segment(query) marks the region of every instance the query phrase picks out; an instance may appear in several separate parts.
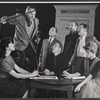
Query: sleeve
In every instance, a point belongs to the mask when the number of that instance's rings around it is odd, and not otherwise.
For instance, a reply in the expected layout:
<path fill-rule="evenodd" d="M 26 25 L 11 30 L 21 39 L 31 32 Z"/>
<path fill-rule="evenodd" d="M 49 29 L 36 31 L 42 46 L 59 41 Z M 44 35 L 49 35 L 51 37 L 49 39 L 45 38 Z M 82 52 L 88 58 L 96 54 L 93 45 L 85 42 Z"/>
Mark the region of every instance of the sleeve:
<path fill-rule="evenodd" d="M 2 61 L 4 62 L 1 62 L 1 70 L 3 70 L 5 72 L 9 73 L 14 69 L 10 66 L 12 65 L 6 61 Z"/>
<path fill-rule="evenodd" d="M 63 53 L 66 55 L 68 52 L 69 44 L 68 40 L 68 36 L 66 36 L 65 39 L 64 48 Z"/>
<path fill-rule="evenodd" d="M 100 78 L 100 61 L 98 62 L 97 62 L 94 68 L 91 72 L 91 74 L 93 78 L 97 76 L 99 76 Z"/>
<path fill-rule="evenodd" d="M 16 13 L 16 14 L 12 16 L 8 16 L 8 20 L 9 18 L 8 22 L 13 25 L 17 24 L 19 20 L 20 21 L 23 17 L 24 16 L 18 13 Z"/>

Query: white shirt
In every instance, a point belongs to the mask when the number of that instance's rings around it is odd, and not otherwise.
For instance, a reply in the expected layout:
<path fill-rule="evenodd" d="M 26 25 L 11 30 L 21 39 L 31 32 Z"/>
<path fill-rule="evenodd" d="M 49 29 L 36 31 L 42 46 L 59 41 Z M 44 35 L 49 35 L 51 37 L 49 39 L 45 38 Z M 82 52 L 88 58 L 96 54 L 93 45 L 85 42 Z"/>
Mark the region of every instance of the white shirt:
<path fill-rule="evenodd" d="M 50 45 L 51 44 L 55 37 L 51 38 L 49 38 L 48 41 L 49 43 L 50 41 Z"/>
<path fill-rule="evenodd" d="M 77 57 L 86 57 L 86 52 L 84 48 L 83 48 L 85 45 L 85 41 L 86 35 L 83 37 L 79 37 L 80 40 L 77 48 Z"/>

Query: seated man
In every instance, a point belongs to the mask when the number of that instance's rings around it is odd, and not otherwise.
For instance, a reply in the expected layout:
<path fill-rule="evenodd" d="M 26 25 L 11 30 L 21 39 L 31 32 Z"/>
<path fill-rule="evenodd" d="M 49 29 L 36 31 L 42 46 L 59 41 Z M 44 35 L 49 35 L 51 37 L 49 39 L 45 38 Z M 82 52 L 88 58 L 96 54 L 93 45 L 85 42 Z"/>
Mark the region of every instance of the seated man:
<path fill-rule="evenodd" d="M 59 41 L 57 44 L 56 42 L 53 46 L 52 50 L 53 54 L 49 55 L 46 60 L 46 64 L 44 72 L 45 75 L 55 75 L 59 78 L 60 78 L 63 71 L 67 69 L 67 62 L 65 61 L 67 61 L 65 56 L 62 52 L 63 45 L 62 47 L 62 45 Z"/>

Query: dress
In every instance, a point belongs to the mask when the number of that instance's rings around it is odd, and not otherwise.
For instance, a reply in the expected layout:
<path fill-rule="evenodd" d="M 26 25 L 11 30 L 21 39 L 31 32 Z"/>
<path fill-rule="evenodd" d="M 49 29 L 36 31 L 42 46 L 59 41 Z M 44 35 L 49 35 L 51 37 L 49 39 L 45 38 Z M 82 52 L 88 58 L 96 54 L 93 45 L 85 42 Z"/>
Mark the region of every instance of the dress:
<path fill-rule="evenodd" d="M 90 68 L 89 67 L 90 71 L 89 69 L 88 74 L 90 73 L 92 75 L 92 79 L 89 81 L 83 86 L 82 87 L 80 92 L 75 94 L 76 98 L 100 98 L 100 59 L 96 58 L 95 59 L 89 60 Z M 84 72 L 83 75 L 85 74 Z"/>
<path fill-rule="evenodd" d="M 25 81 L 27 80 L 17 79 L 15 78 L 10 75 L 9 72 L 14 69 L 15 62 L 14 61 L 12 57 L 10 56 L 8 57 L 4 58 L 6 59 L 0 58 L 0 97 L 5 98 L 22 98 L 22 97 L 25 93 L 27 90 L 27 86 L 25 84 L 27 83 Z"/>

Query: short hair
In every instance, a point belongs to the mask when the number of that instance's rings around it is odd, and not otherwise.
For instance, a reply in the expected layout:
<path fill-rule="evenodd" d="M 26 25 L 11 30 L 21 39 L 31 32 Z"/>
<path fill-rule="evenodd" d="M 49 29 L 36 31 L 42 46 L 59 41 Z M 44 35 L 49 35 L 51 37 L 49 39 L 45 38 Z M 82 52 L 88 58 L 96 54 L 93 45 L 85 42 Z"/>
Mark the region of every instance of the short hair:
<path fill-rule="evenodd" d="M 78 23 L 75 21 L 70 21 L 75 23 L 75 26 L 78 26 Z"/>
<path fill-rule="evenodd" d="M 56 32 L 57 33 L 58 33 L 58 29 L 56 27 L 52 27 L 49 29 L 54 28 Z"/>
<path fill-rule="evenodd" d="M 5 58 L 6 48 L 7 46 L 8 48 L 9 43 L 13 42 L 12 41 L 12 38 L 10 37 L 6 37 L 0 40 L 0 58 Z"/>
<path fill-rule="evenodd" d="M 88 33 L 89 27 L 87 24 L 82 23 L 79 25 L 82 25 L 85 30 L 86 28 Z"/>
<path fill-rule="evenodd" d="M 89 41 L 86 45 L 87 46 L 84 46 L 85 51 L 86 50 L 90 50 L 89 51 L 96 54 L 98 49 L 98 47 L 97 43 L 93 41 Z"/>
<path fill-rule="evenodd" d="M 60 41 L 56 42 L 58 43 L 60 48 L 61 48 L 61 51 L 63 51 L 63 46 L 61 42 Z"/>

